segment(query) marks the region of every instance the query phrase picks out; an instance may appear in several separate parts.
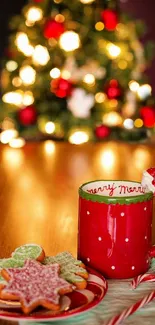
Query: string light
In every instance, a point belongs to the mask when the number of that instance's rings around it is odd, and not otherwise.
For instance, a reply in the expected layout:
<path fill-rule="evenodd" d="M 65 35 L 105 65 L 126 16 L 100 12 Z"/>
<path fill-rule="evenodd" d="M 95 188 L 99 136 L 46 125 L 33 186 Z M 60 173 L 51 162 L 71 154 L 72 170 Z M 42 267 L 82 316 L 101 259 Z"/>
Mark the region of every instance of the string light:
<path fill-rule="evenodd" d="M 52 122 L 50 121 L 46 123 L 45 126 L 45 132 L 49 134 L 50 134 L 54 133 L 55 129 L 55 124 Z"/>
<path fill-rule="evenodd" d="M 35 7 L 30 7 L 26 13 L 25 15 L 28 22 L 30 23 L 34 23 L 41 20 L 43 17 L 43 12 L 41 8 Z"/>
<path fill-rule="evenodd" d="M 131 130 L 129 129 L 133 129 L 134 125 L 134 123 L 132 119 L 131 119 L 128 118 L 124 120 L 123 124 L 125 128 Z"/>
<path fill-rule="evenodd" d="M 120 47 L 116 46 L 115 44 L 109 43 L 108 43 L 106 47 L 106 48 L 108 52 L 108 54 L 111 59 L 116 58 L 120 55 L 121 51 Z"/>
<path fill-rule="evenodd" d="M 125 57 L 127 61 L 131 62 L 132 60 L 133 62 L 133 58 L 134 58 L 132 53 L 128 52 L 127 52 Z"/>
<path fill-rule="evenodd" d="M 86 74 L 83 79 L 84 82 L 90 85 L 94 85 L 95 83 L 95 78 L 93 74 Z"/>
<path fill-rule="evenodd" d="M 46 47 L 39 45 L 37 45 L 34 50 L 32 58 L 34 64 L 38 65 L 42 65 L 43 66 L 47 64 L 50 59 L 49 53 Z"/>
<path fill-rule="evenodd" d="M 19 32 L 18 34 L 17 32 L 15 43 L 19 51 L 21 51 L 24 55 L 30 57 L 28 56 L 32 56 L 34 49 L 32 45 L 30 45 L 29 40 L 27 34 L 23 33 L 24 32 Z"/>
<path fill-rule="evenodd" d="M 89 141 L 89 135 L 84 131 L 76 131 L 70 135 L 69 138 L 69 142 L 73 144 L 79 145 L 85 143 Z"/>
<path fill-rule="evenodd" d="M 45 141 L 44 146 L 44 147 L 46 154 L 50 155 L 54 153 L 55 151 L 55 146 L 54 142 L 53 142 L 49 140 L 47 141 Z"/>
<path fill-rule="evenodd" d="M 116 99 L 113 99 L 109 100 L 109 107 L 112 108 L 116 108 L 118 104 L 118 101 Z M 116 117 L 116 114 L 115 115 Z"/>
<path fill-rule="evenodd" d="M 134 121 L 134 126 L 138 128 L 141 128 L 143 126 L 143 122 L 142 119 L 139 118 Z"/>
<path fill-rule="evenodd" d="M 34 83 L 36 78 L 36 72 L 32 67 L 27 65 L 28 66 L 24 66 L 20 69 L 19 74 L 20 77 L 25 85 L 30 85 Z"/>
<path fill-rule="evenodd" d="M 126 69 L 128 64 L 127 63 L 125 60 L 121 60 L 118 62 L 118 66 L 121 70 L 125 70 Z"/>
<path fill-rule="evenodd" d="M 104 114 L 102 120 L 105 125 L 113 127 L 111 126 L 118 126 L 122 124 L 122 118 L 119 113 L 115 112 L 112 112 Z"/>
<path fill-rule="evenodd" d="M 23 95 L 22 92 L 14 91 L 16 92 L 9 92 L 4 94 L 2 98 L 3 102 L 10 104 L 13 104 L 17 106 L 23 105 L 22 104 Z"/>
<path fill-rule="evenodd" d="M 150 96 L 152 91 L 152 89 L 150 85 L 149 84 L 145 84 L 141 86 L 140 86 L 137 91 L 138 97 L 143 100 Z"/>
<path fill-rule="evenodd" d="M 80 42 L 79 35 L 73 31 L 67 31 L 63 33 L 60 37 L 59 43 L 61 48 L 65 51 L 68 52 L 73 51 L 79 48 L 80 44 Z"/>
<path fill-rule="evenodd" d="M 102 31 L 104 28 L 104 23 L 100 21 L 95 24 L 95 29 L 98 31 Z"/>
<path fill-rule="evenodd" d="M 129 87 L 131 91 L 136 92 L 137 92 L 139 87 L 139 83 L 133 80 L 132 79 L 129 83 Z"/>
<path fill-rule="evenodd" d="M 23 105 L 28 106 L 34 103 L 34 97 L 32 92 L 30 91 L 26 91 L 23 96 L 23 100 L 22 101 Z"/>
<path fill-rule="evenodd" d="M 18 134 L 17 130 L 13 129 L 11 129 L 3 131 L 0 135 L 0 139 L 1 143 L 5 144 L 9 143 L 12 139 L 18 136 Z"/>
<path fill-rule="evenodd" d="M 28 37 L 25 33 L 21 32 L 19 32 L 18 34 L 17 32 L 15 43 L 19 51 L 24 52 L 25 50 L 29 45 L 29 41 Z"/>
<path fill-rule="evenodd" d="M 32 45 L 28 44 L 29 45 L 25 46 L 25 49 L 24 47 L 22 51 L 24 55 L 28 57 L 32 56 L 32 55 L 34 51 L 34 49 Z"/>
<path fill-rule="evenodd" d="M 111 149 L 108 149 L 104 150 L 102 153 L 101 151 L 100 162 L 101 166 L 107 171 L 111 170 L 115 165 L 116 161 L 115 151 Z"/>
<path fill-rule="evenodd" d="M 81 3 L 86 4 L 90 4 L 96 0 L 80 0 Z"/>
<path fill-rule="evenodd" d="M 18 67 L 18 66 L 17 62 L 16 62 L 12 60 L 11 60 L 7 62 L 6 65 L 6 69 L 10 72 L 11 72 L 15 71 Z"/>
<path fill-rule="evenodd" d="M 57 68 L 53 68 L 50 72 L 50 74 L 51 78 L 56 79 L 60 77 L 60 73 L 61 74 L 59 69 Z"/>
<path fill-rule="evenodd" d="M 106 95 L 104 93 L 100 92 L 95 95 L 95 99 L 97 103 L 103 103 L 105 101 L 106 97 Z"/>
<path fill-rule="evenodd" d="M 68 80 L 70 79 L 71 75 L 71 73 L 67 70 L 63 70 L 61 73 L 62 78 Z"/>
<path fill-rule="evenodd" d="M 61 14 L 57 14 L 55 17 L 55 21 L 60 22 L 58 23 L 63 23 L 65 21 L 65 17 Z"/>
<path fill-rule="evenodd" d="M 51 47 L 55 48 L 53 47 L 56 47 L 57 43 L 58 43 L 56 39 L 52 38 L 51 37 L 48 41 L 48 43 Z"/>
<path fill-rule="evenodd" d="M 15 139 L 11 139 L 9 142 L 9 146 L 13 148 L 22 148 L 25 144 L 26 143 L 24 139 L 22 138 L 13 138 Z"/>
<path fill-rule="evenodd" d="M 2 128 L 3 130 L 14 129 L 15 125 L 14 126 L 14 121 L 10 118 L 6 117 L 3 121 L 2 124 Z"/>
<path fill-rule="evenodd" d="M 20 87 L 22 83 L 22 79 L 21 81 L 20 77 L 14 77 L 12 80 L 12 82 L 13 86 L 18 87 Z"/>
<path fill-rule="evenodd" d="M 125 39 L 129 36 L 129 32 L 128 29 L 124 24 L 120 23 L 118 25 L 117 23 L 116 29 L 118 36 L 120 39 Z"/>

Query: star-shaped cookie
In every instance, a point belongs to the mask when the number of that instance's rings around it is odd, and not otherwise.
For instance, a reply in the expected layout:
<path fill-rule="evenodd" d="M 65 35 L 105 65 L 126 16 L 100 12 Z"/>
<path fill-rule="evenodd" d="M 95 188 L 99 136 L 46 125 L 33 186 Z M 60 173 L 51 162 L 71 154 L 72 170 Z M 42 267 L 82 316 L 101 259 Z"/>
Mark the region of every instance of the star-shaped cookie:
<path fill-rule="evenodd" d="M 60 276 L 67 281 L 75 285 L 77 289 L 84 289 L 87 285 L 88 272 L 86 270 L 84 265 L 81 261 L 74 258 L 71 253 L 67 252 L 63 252 L 56 255 L 57 256 L 46 257 L 43 262 L 43 264 L 48 265 L 53 265 L 51 264 L 56 263 L 60 264 L 61 270 Z"/>
<path fill-rule="evenodd" d="M 16 250 L 12 253 L 10 258 L 6 258 L 0 259 L 0 271 L 4 268 L 14 268 L 21 267 L 23 266 L 26 259 L 34 259 L 41 262 L 44 259 L 45 255 L 44 251 L 41 246 L 40 246 L 36 244 L 26 244 L 14 249 Z M 1 289 L 7 284 L 3 277 L 0 274 L 0 289 Z"/>
<path fill-rule="evenodd" d="M 8 283 L 5 288 L 1 290 L 1 298 L 6 299 L 16 298 L 21 302 L 21 306 L 24 313 L 28 314 L 38 306 L 42 306 L 48 309 L 55 310 L 59 310 L 60 306 L 59 304 L 60 296 L 73 290 L 73 286 L 63 279 L 59 277 L 60 268 L 59 264 L 43 265 L 38 262 L 34 260 L 28 259 L 22 268 L 14 268 L 4 269 L 0 272 L 4 278 Z"/>

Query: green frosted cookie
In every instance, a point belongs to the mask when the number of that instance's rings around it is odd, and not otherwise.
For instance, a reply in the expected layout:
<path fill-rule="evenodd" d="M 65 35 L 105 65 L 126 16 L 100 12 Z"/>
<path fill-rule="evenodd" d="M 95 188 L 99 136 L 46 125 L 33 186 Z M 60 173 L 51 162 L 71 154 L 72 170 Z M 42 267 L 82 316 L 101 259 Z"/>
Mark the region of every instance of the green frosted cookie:
<path fill-rule="evenodd" d="M 24 264 L 24 262 L 19 260 L 19 261 L 12 258 L 3 258 L 5 259 L 0 259 L 0 268 L 7 268 L 22 267 Z"/>
<path fill-rule="evenodd" d="M 44 254 L 42 247 L 41 249 L 41 246 L 34 244 L 26 244 L 22 246 L 21 246 L 16 249 L 15 250 L 12 254 L 12 258 L 18 260 L 24 261 L 29 258 L 30 259 L 40 260 L 41 261 L 44 257 L 43 255 L 43 258 L 39 258 Z"/>
<path fill-rule="evenodd" d="M 85 268 L 81 267 L 82 263 L 82 262 L 76 259 L 68 252 L 62 252 L 55 256 L 47 257 L 44 259 L 43 264 L 52 264 L 56 263 L 60 264 L 61 269 L 60 276 L 67 281 L 76 285 L 78 289 L 79 288 L 84 288 L 86 285 L 86 281 L 84 280 L 88 278 L 88 274 Z"/>
<path fill-rule="evenodd" d="M 24 245 L 19 247 L 11 254 L 11 258 L 6 258 L 0 259 L 0 271 L 4 268 L 14 268 L 23 267 L 26 259 L 34 259 L 40 261 L 42 261 L 43 260 L 45 255 L 43 250 L 41 247 L 41 246 L 34 244 L 26 244 Z M 0 286 L 5 284 L 7 283 L 0 274 Z"/>
<path fill-rule="evenodd" d="M 23 261 L 19 261 L 15 260 L 12 258 L 3 258 L 5 259 L 0 259 L 0 271 L 4 268 L 12 268 L 21 267 L 25 264 L 24 263 Z M 0 286 L 2 285 L 6 285 L 7 283 L 1 275 L 0 276 Z"/>

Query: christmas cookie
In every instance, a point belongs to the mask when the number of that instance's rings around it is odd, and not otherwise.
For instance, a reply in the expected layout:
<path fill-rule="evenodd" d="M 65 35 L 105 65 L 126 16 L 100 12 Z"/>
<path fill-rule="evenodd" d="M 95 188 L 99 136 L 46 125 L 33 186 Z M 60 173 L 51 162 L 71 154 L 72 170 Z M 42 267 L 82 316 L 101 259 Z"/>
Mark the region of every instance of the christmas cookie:
<path fill-rule="evenodd" d="M 61 269 L 60 276 L 67 281 L 68 281 L 76 286 L 76 288 L 80 289 L 84 289 L 86 287 L 87 283 L 88 273 L 85 268 L 84 264 L 80 261 L 75 259 L 69 252 L 62 252 L 55 256 L 50 257 L 46 257 L 43 263 L 47 265 L 52 265 L 50 264 L 56 263 L 60 264 Z"/>
<path fill-rule="evenodd" d="M 22 267 L 24 264 L 25 260 L 29 258 L 41 261 L 44 259 L 45 255 L 45 254 L 41 246 L 34 244 L 27 244 L 22 246 L 21 246 L 14 251 L 11 258 L 8 258 L 0 259 L 0 270 L 3 268 L 15 268 Z M 0 276 L 0 288 L 3 288 L 6 284 L 6 282 L 2 276 Z"/>
<path fill-rule="evenodd" d="M 5 259 L 0 259 L 0 270 L 1 272 L 2 268 L 11 268 L 22 267 L 24 263 L 22 262 L 24 261 L 19 261 L 15 260 L 12 258 L 3 258 Z M 0 289 L 4 287 L 7 283 L 1 275 L 0 278 Z"/>
<path fill-rule="evenodd" d="M 151 168 L 150 168 L 143 172 L 142 180 L 141 184 L 142 182 L 142 186 L 144 186 L 148 191 L 152 191 L 154 194 L 155 196 L 155 167 Z"/>
<path fill-rule="evenodd" d="M 16 299 L 20 301 L 22 309 L 25 314 L 28 314 L 36 308 L 36 307 L 41 306 L 51 310 L 60 310 L 60 295 L 63 295 L 67 293 L 72 292 L 73 288 L 71 284 L 70 284 L 59 276 L 60 268 L 59 264 L 44 265 L 34 260 L 29 259 L 25 261 L 23 268 L 14 268 L 2 269 L 1 273 L 5 280 L 8 281 L 7 285 L 1 291 L 1 297 L 4 299 Z"/>
<path fill-rule="evenodd" d="M 22 246 L 21 246 L 16 249 L 15 250 L 12 254 L 12 258 L 18 260 L 25 260 L 24 261 L 29 258 L 30 259 L 34 259 L 41 262 L 44 260 L 45 255 L 44 251 L 41 246 L 34 244 L 26 244 Z"/>

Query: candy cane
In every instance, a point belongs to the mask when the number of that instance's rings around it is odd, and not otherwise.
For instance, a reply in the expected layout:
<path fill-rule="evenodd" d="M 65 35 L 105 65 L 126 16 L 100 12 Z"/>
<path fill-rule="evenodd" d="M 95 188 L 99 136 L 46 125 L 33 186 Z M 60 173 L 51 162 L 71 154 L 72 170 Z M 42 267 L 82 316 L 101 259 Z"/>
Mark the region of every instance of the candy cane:
<path fill-rule="evenodd" d="M 150 302 L 155 298 L 155 291 L 153 291 L 148 295 L 146 296 L 142 299 L 125 310 L 120 314 L 114 317 L 109 321 L 105 324 L 108 325 L 117 325 L 119 324 L 127 318 L 138 310 L 143 307 Z"/>
<path fill-rule="evenodd" d="M 147 274 L 137 276 L 137 277 L 133 279 L 132 284 L 131 284 L 134 289 L 137 288 L 140 283 L 145 282 L 155 282 L 155 275 L 153 274 L 149 274 L 145 273 Z"/>

